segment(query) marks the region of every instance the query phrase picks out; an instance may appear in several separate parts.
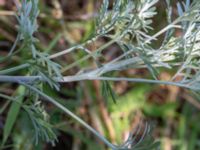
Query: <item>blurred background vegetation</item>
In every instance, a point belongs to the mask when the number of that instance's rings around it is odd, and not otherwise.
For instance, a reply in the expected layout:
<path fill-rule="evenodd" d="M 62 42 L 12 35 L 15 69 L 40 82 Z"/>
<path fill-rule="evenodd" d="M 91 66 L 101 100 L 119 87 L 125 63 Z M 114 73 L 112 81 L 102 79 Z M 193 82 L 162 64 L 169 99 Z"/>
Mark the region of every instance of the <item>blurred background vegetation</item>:
<path fill-rule="evenodd" d="M 98 81 L 85 81 L 83 82 L 75 82 L 62 84 L 61 92 L 59 94 L 48 87 L 45 88 L 45 92 L 59 100 L 63 104 L 79 116 L 102 134 L 106 136 L 112 143 L 121 144 L 128 136 L 130 131 L 138 127 L 144 128 L 146 123 L 151 124 L 152 134 L 156 139 L 161 140 L 161 150 L 200 150 L 200 130 L 199 126 L 200 118 L 200 102 L 193 95 L 186 90 L 172 86 L 129 83 L 125 81 L 110 83 L 115 94 L 116 99 L 116 103 L 113 102 L 112 97 L 104 97 L 102 94 L 102 83 Z M 35 34 L 40 41 L 37 47 L 51 54 L 57 52 L 84 41 L 90 37 L 94 29 L 95 21 L 95 16 L 97 16 L 101 1 L 91 0 L 40 0 L 39 6 L 40 8 L 40 13 L 38 21 L 39 25 L 39 31 Z M 46 104 L 46 110 L 50 116 L 50 120 L 56 130 L 58 137 L 58 141 L 54 147 L 50 144 L 40 141 L 36 147 L 32 139 L 32 127 L 26 113 L 21 110 L 20 114 L 13 130 L 4 148 L 5 149 L 36 150 L 103 150 L 107 148 L 89 132 L 73 120 L 62 113 L 61 111 L 49 104 Z M 0 0 L 0 55 L 5 56 L 14 43 L 17 33 L 17 21 L 15 17 L 16 8 L 12 0 Z M 165 5 L 164 0 L 157 3 L 158 13 L 154 19 L 154 26 L 155 30 L 152 33 L 160 29 L 166 25 L 164 19 L 165 15 Z M 76 51 L 55 60 L 64 66 L 66 66 L 85 54 L 81 51 Z M 0 100 L 0 133 L 1 139 L 7 113 L 7 109 L 10 105 L 10 102 Z M 146 69 L 131 69 L 118 73 L 118 75 L 141 77 L 146 77 L 150 75 Z M 0 92 L 10 95 L 21 91 L 16 91 L 16 85 L 4 84 L 0 84 Z M 105 52 L 106 59 L 110 60 L 119 53 L 117 45 L 111 45 Z M 20 56 L 15 56 L 15 62 L 0 63 L 0 68 L 4 66 L 14 66 L 21 63 Z M 171 77 L 171 73 L 160 70 L 159 79 L 166 80 Z M 98 41 L 90 45 L 90 49 L 94 49 L 107 40 L 105 39 L 99 39 Z M 65 73 L 69 75 L 77 72 L 78 66 Z M 177 16 L 176 5 L 177 0 L 174 0 L 174 5 L 173 16 Z M 84 66 L 94 65 L 89 60 L 79 65 Z M 159 45 L 159 43 L 155 43 L 155 47 Z"/>

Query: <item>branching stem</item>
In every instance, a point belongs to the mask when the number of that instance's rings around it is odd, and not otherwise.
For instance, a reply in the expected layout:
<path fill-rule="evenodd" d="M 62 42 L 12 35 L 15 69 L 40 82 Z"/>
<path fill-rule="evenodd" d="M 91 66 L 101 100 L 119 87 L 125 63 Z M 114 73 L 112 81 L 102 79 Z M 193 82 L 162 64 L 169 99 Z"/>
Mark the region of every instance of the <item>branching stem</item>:
<path fill-rule="evenodd" d="M 54 79 L 58 81 L 56 82 L 63 83 L 74 82 L 88 80 L 95 80 L 112 81 L 126 81 L 130 82 L 145 83 L 162 84 L 168 85 L 172 85 L 181 87 L 190 89 L 191 88 L 187 85 L 183 83 L 177 82 L 166 81 L 158 80 L 147 79 L 139 78 L 134 78 L 116 77 L 108 77 L 104 76 L 100 77 L 88 74 L 88 73 L 85 74 L 73 76 L 66 76 L 61 80 Z M 0 74 L 0 82 L 4 82 L 16 83 L 20 83 L 22 82 L 27 83 L 31 83 L 37 80 L 45 82 L 44 81 L 41 76 L 1 76 Z"/>
<path fill-rule="evenodd" d="M 49 96 L 42 92 L 36 88 L 27 84 L 26 84 L 22 82 L 21 83 L 21 84 L 32 90 L 37 93 L 44 98 L 46 99 L 44 100 L 46 100 L 54 105 L 63 111 L 68 115 L 77 121 L 86 128 L 90 131 L 105 143 L 106 145 L 114 150 L 118 149 L 112 144 L 104 137 L 100 134 L 94 129 L 90 126 L 84 121 L 80 118 L 65 107 Z"/>

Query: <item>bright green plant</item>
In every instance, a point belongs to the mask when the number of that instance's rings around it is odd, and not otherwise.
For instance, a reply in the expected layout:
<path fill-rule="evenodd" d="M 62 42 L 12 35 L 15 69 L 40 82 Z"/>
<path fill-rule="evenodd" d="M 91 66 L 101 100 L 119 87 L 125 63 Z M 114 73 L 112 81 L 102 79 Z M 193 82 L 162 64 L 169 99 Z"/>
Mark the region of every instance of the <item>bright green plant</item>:
<path fill-rule="evenodd" d="M 173 20 L 171 16 L 172 10 L 170 0 L 166 0 L 168 25 L 154 35 L 149 34 L 149 30 L 153 30 L 152 23 L 152 18 L 157 14 L 155 5 L 159 0 L 115 0 L 110 11 L 108 8 L 110 1 L 104 0 L 99 12 L 99 15 L 96 20 L 96 26 L 92 38 L 83 43 L 57 53 L 50 55 L 38 49 L 36 45 L 39 41 L 34 35 L 38 28 L 37 21 L 37 17 L 39 13 L 38 6 L 38 0 L 22 0 L 21 6 L 17 5 L 18 11 L 17 19 L 19 24 L 18 27 L 18 34 L 16 41 L 6 57 L 1 57 L 0 62 L 4 62 L 12 58 L 16 55 L 20 55 L 23 63 L 11 68 L 2 68 L 0 71 L 0 82 L 9 83 L 15 83 L 19 84 L 18 90 L 12 97 L 2 94 L 0 96 L 12 102 L 7 118 L 3 134 L 2 146 L 7 141 L 20 110 L 23 109 L 28 115 L 34 128 L 34 136 L 36 144 L 40 138 L 55 145 L 56 136 L 48 120 L 48 116 L 41 101 L 44 100 L 51 103 L 73 118 L 82 125 L 89 130 L 101 140 L 109 147 L 114 150 L 120 150 L 133 149 L 137 150 L 156 149 L 157 143 L 154 142 L 149 134 L 149 127 L 147 124 L 140 140 L 136 142 L 132 133 L 127 141 L 120 146 L 113 145 L 95 130 L 68 109 L 53 98 L 43 92 L 43 86 L 47 85 L 59 92 L 61 83 L 88 80 L 100 80 L 103 82 L 104 94 L 111 94 L 114 100 L 115 98 L 112 89 L 109 84 L 109 81 L 124 81 L 172 85 L 184 88 L 197 92 L 200 90 L 199 64 L 200 30 L 199 22 L 200 18 L 200 1 L 196 0 L 192 2 L 188 1 L 177 4 L 179 16 Z M 118 72 L 130 68 L 147 68 L 152 75 L 152 79 L 134 78 L 107 76 L 107 73 Z M 53 61 L 53 59 L 67 54 L 76 50 L 82 50 L 86 52 L 85 56 L 64 67 Z M 97 60 L 104 57 L 102 52 L 112 44 L 118 44 L 122 51 L 122 54 L 110 61 L 102 64 Z M 93 58 L 96 64 L 96 68 L 82 68 L 77 74 L 70 76 L 62 76 L 70 69 L 89 59 Z M 160 68 L 169 69 L 178 68 L 172 79 L 168 81 L 162 81 L 157 78 Z M 109 41 L 94 51 L 87 50 L 87 45 L 103 37 L 107 37 Z M 153 43 L 158 41 L 158 37 L 164 34 L 164 39 L 158 48 L 153 47 Z M 175 36 L 175 33 L 178 28 L 181 32 L 180 36 Z M 21 70 L 21 74 L 14 75 L 19 72 Z M 181 80 L 176 80 L 178 76 Z"/>

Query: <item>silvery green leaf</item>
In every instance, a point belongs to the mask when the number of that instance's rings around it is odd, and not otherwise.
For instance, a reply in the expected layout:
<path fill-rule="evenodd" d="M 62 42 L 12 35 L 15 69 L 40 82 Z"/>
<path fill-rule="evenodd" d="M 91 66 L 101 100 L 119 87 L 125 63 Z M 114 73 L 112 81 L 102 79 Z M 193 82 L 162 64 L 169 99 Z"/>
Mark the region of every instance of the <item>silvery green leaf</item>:
<path fill-rule="evenodd" d="M 180 3 L 177 3 L 178 12 L 179 16 L 182 16 L 183 15 L 183 11 L 182 7 Z"/>
<path fill-rule="evenodd" d="M 25 15 L 27 18 L 30 14 L 32 9 L 32 4 L 33 3 L 29 2 L 28 3 L 26 6 L 25 11 L 24 9 L 25 13 Z"/>
<path fill-rule="evenodd" d="M 184 7 L 185 5 L 185 10 L 188 11 L 191 3 L 190 0 L 186 0 L 185 4 Z"/>

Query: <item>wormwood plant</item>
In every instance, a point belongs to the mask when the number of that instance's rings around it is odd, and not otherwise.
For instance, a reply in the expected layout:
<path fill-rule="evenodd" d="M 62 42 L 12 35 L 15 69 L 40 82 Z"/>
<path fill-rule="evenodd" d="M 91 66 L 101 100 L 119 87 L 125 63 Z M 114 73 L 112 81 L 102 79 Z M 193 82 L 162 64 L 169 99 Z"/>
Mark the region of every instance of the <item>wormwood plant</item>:
<path fill-rule="evenodd" d="M 95 135 L 109 147 L 114 150 L 123 150 L 132 149 L 137 150 L 156 149 L 157 145 L 151 137 L 149 133 L 149 127 L 147 124 L 140 140 L 136 142 L 136 137 L 140 129 L 133 132 L 124 144 L 119 146 L 112 144 L 94 129 L 72 112 L 53 98 L 43 92 L 43 85 L 48 84 L 51 88 L 60 91 L 60 83 L 88 80 L 101 80 L 103 83 L 104 94 L 113 94 L 112 89 L 109 84 L 109 81 L 125 81 L 172 85 L 181 87 L 192 91 L 198 93 L 200 89 L 200 71 L 199 67 L 200 63 L 200 28 L 199 24 L 200 18 L 200 0 L 194 0 L 192 1 L 188 0 L 177 4 L 178 16 L 172 19 L 172 8 L 170 0 L 166 0 L 167 26 L 152 36 L 148 31 L 153 30 L 152 23 L 152 18 L 157 14 L 155 5 L 159 0 L 116 0 L 111 4 L 108 0 L 104 0 L 100 9 L 98 17 L 96 19 L 96 26 L 93 35 L 90 39 L 83 43 L 57 53 L 51 55 L 41 51 L 36 45 L 39 41 L 34 35 L 38 28 L 37 19 L 39 13 L 38 6 L 38 0 L 22 0 L 20 6 L 16 3 L 18 10 L 16 17 L 18 21 L 18 34 L 16 40 L 7 56 L 0 58 L 0 62 L 12 61 L 15 55 L 20 55 L 24 63 L 15 66 L 11 68 L 3 67 L 0 71 L 0 83 L 17 83 L 18 87 L 17 92 L 11 97 L 0 92 L 0 97 L 12 101 L 12 105 L 8 113 L 3 134 L 2 147 L 10 134 L 20 109 L 23 109 L 28 115 L 34 128 L 34 136 L 36 144 L 40 138 L 55 145 L 56 136 L 48 119 L 42 100 L 46 100 L 54 105 L 81 124 Z M 120 77 L 108 75 L 108 73 L 122 71 L 131 68 L 147 68 L 153 77 L 147 79 L 141 78 L 136 78 Z M 68 54 L 76 50 L 81 50 L 86 52 L 85 56 L 66 66 L 61 66 L 52 60 L 61 56 Z M 117 44 L 123 53 L 110 61 L 105 63 L 100 63 L 98 59 L 103 58 L 103 51 L 112 44 Z M 91 58 L 96 62 L 96 67 L 90 68 L 83 68 L 76 74 L 69 76 L 63 76 L 68 70 Z M 176 72 L 170 80 L 164 81 L 158 79 L 158 75 L 161 68 L 164 69 L 176 69 Z M 110 39 L 105 43 L 93 51 L 87 48 L 87 45 L 96 41 L 103 37 Z M 164 34 L 164 39 L 158 48 L 155 48 L 153 43 L 158 41 L 158 38 Z M 178 28 L 181 33 L 179 36 L 174 35 Z M 108 9 L 109 4 L 112 5 L 112 9 Z M 24 74 L 17 74 L 20 70 Z"/>

